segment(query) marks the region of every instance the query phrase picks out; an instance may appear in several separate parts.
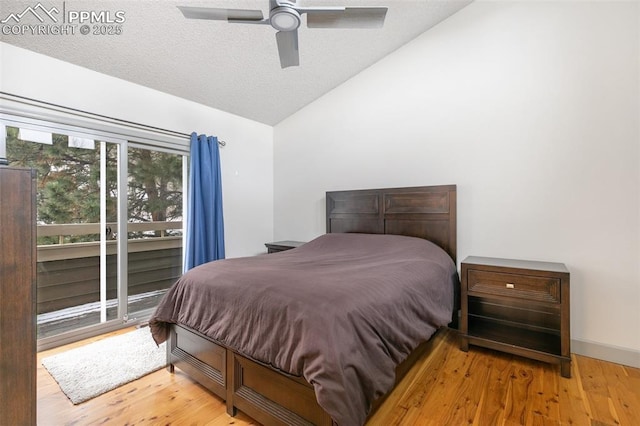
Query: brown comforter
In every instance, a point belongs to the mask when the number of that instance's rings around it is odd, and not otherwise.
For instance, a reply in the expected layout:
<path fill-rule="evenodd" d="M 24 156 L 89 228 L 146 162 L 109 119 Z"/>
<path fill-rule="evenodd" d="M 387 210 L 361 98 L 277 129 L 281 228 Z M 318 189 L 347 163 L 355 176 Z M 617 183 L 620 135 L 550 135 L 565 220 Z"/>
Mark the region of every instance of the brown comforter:
<path fill-rule="evenodd" d="M 450 257 L 436 245 L 422 239 L 390 235 L 350 234 L 326 234 L 296 249 L 269 255 L 214 261 L 192 269 L 173 285 L 160 303 L 149 324 L 157 344 L 166 340 L 169 322 L 185 325 L 248 357 L 293 375 L 302 376 L 313 385 L 319 405 L 341 426 L 363 425 L 374 400 L 388 392 L 394 385 L 395 368 L 420 343 L 430 338 L 437 328 L 447 324 L 452 316 L 454 283 L 457 279 L 456 267 Z"/>

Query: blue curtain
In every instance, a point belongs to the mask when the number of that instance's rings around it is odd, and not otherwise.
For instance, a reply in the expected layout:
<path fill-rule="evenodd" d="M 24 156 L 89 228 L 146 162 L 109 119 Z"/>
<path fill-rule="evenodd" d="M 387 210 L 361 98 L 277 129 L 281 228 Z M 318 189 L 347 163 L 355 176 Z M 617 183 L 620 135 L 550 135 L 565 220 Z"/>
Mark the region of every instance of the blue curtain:
<path fill-rule="evenodd" d="M 217 137 L 202 135 L 198 136 L 194 131 L 191 136 L 187 223 L 186 254 L 185 271 L 201 264 L 225 257 L 224 242 L 224 231 L 221 178 L 218 141 Z"/>

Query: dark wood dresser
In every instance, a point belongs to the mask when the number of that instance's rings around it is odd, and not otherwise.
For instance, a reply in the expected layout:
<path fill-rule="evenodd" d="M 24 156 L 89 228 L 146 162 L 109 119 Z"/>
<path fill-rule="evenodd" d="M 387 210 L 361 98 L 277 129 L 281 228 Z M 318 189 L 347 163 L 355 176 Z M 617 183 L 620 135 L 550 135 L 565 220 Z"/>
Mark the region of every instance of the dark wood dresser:
<path fill-rule="evenodd" d="M 36 425 L 36 250 L 36 205 L 35 172 L 29 169 L 19 169 L 0 166 L 0 425 Z"/>
<path fill-rule="evenodd" d="M 461 263 L 461 349 L 467 352 L 469 344 L 481 346 L 560 365 L 560 370 L 563 377 L 571 377 L 570 339 L 570 274 L 564 264 L 544 262 L 478 257 L 468 257 Z"/>
<path fill-rule="evenodd" d="M 268 253 L 274 253 L 278 252 L 292 249 L 304 244 L 304 242 L 296 241 L 280 241 L 276 242 L 265 243 Z"/>

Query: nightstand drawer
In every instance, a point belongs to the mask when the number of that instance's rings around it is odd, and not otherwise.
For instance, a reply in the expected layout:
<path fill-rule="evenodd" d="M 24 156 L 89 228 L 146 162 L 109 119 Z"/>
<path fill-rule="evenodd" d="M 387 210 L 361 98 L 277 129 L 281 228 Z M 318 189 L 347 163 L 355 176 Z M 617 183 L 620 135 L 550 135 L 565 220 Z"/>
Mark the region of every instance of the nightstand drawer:
<path fill-rule="evenodd" d="M 469 270 L 467 278 L 467 290 L 472 293 L 494 295 L 541 301 L 555 303 L 560 303 L 561 299 L 560 280 L 556 278 L 531 275 L 523 275 L 475 270 Z"/>

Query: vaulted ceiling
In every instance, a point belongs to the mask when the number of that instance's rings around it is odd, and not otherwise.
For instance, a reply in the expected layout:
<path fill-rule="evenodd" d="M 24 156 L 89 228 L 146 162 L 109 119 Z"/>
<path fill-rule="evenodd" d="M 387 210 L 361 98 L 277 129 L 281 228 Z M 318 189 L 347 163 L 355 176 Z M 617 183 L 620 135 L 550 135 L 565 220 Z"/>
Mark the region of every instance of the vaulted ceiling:
<path fill-rule="evenodd" d="M 190 6 L 261 10 L 268 17 L 269 0 L 91 1 L 40 0 L 41 5 L 50 10 L 56 6 L 59 25 L 70 11 L 106 11 L 113 21 L 118 11 L 125 21 L 120 24 L 121 33 L 109 35 L 90 34 L 82 35 L 78 24 L 74 34 L 0 34 L 1 41 L 40 53 L 93 70 L 270 125 L 274 125 L 371 65 L 469 4 L 473 0 L 297 0 L 299 6 L 387 6 L 388 10 L 383 29 L 307 29 L 304 20 L 299 30 L 300 66 L 282 69 L 279 60 L 274 29 L 269 26 L 186 19 L 176 6 L 181 5 Z M 39 0 L 27 1 L 3 0 L 0 12 L 0 21 L 37 5 Z M 40 24 L 35 17 L 25 13 L 20 24 Z"/>

